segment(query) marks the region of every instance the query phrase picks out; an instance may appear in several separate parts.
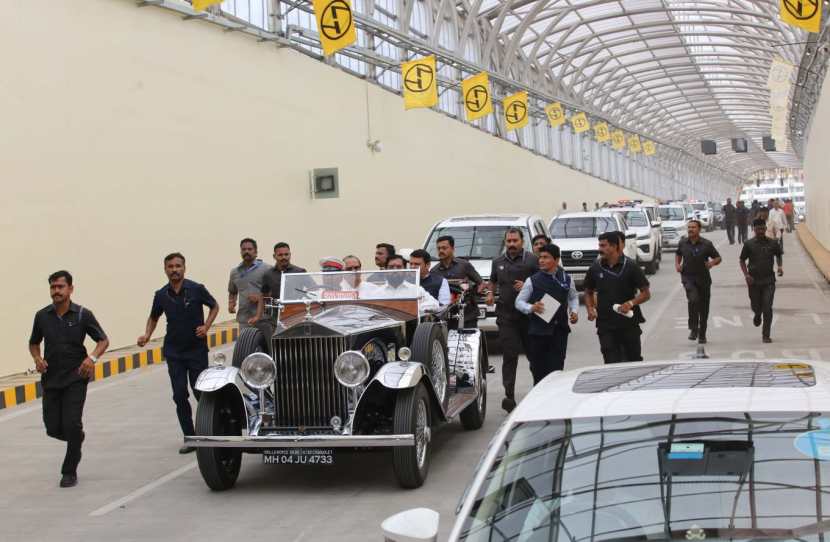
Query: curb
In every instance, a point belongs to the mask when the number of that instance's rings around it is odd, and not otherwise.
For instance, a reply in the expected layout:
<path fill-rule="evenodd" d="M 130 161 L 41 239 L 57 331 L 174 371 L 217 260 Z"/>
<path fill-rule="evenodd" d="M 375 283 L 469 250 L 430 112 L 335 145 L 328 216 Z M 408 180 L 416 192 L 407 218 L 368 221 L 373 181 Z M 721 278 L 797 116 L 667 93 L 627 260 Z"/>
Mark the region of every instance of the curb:
<path fill-rule="evenodd" d="M 804 224 L 800 224 L 796 226 L 799 239 L 821 274 L 823 275 L 826 280 L 830 281 L 830 251 L 818 241 L 808 227 Z"/>
<path fill-rule="evenodd" d="M 106 378 L 151 365 L 161 364 L 164 360 L 160 346 L 154 348 L 120 356 L 116 356 L 117 351 L 104 354 L 95 367 L 94 378 L 90 381 L 99 381 Z M 11 387 L 0 389 L 0 411 L 28 402 L 34 401 L 42 396 L 42 388 L 40 380 Z M 208 335 L 208 347 L 215 347 L 235 341 L 238 336 L 238 327 L 233 327 L 220 329 Z"/>

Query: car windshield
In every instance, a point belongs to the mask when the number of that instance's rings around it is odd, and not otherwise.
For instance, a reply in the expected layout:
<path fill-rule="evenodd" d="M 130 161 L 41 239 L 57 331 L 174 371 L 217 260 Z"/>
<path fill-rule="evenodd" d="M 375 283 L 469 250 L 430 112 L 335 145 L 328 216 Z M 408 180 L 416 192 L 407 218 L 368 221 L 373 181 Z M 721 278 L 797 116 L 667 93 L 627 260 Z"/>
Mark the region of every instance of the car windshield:
<path fill-rule="evenodd" d="M 614 231 L 618 229 L 616 222 L 612 217 L 568 217 L 566 218 L 558 218 L 553 221 L 550 228 L 550 234 L 553 239 L 572 238 L 596 238 L 602 233 L 609 231 Z"/>
<path fill-rule="evenodd" d="M 825 540 L 823 533 L 830 530 L 830 521 L 825 520 L 830 504 L 830 420 L 819 413 L 768 414 L 743 412 L 734 414 L 629 416 L 519 423 L 510 430 L 491 467 L 462 526 L 459 540 L 481 542 L 601 541 L 620 540 Z"/>
<path fill-rule="evenodd" d="M 629 226 L 638 227 L 648 226 L 650 225 L 647 219 L 647 217 L 644 211 L 627 211 L 625 214 L 625 220 Z"/>
<path fill-rule="evenodd" d="M 679 207 L 660 207 L 658 212 L 662 220 L 677 221 L 685 219 L 685 212 L 683 208 Z"/>
<path fill-rule="evenodd" d="M 505 252 L 504 239 L 507 230 L 516 226 L 467 226 L 461 227 L 451 226 L 453 227 L 435 228 L 432 232 L 424 248 L 430 253 L 434 260 L 437 260 L 436 244 L 439 237 L 449 235 L 454 238 L 455 246 L 455 256 L 467 259 L 495 259 Z M 530 238 L 529 232 L 526 227 L 517 227 L 523 233 L 525 244 L 529 244 Z"/>
<path fill-rule="evenodd" d="M 347 272 L 328 272 L 285 274 L 282 279 L 281 301 L 283 304 L 302 303 L 309 301 L 386 300 L 395 299 L 410 300 L 419 298 L 419 278 L 417 270 L 400 270 Z"/>

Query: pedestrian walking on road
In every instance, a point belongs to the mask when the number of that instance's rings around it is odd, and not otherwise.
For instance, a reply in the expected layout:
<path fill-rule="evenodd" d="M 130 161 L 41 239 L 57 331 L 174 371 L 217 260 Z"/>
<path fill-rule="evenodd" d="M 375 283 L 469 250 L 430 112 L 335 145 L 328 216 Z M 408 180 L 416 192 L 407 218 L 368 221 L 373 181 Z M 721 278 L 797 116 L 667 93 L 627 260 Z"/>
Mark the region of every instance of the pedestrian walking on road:
<path fill-rule="evenodd" d="M 267 320 L 262 319 L 265 307 L 265 298 L 270 297 L 278 300 L 281 295 L 281 287 L 283 275 L 290 273 L 305 273 L 306 269 L 296 266 L 291 263 L 291 249 L 288 243 L 284 242 L 279 242 L 274 245 L 273 255 L 275 262 L 275 266 L 267 269 L 263 276 L 261 288 L 256 313 L 253 320 L 249 321 L 249 324 L 256 325 L 261 329 L 266 337 L 270 336 L 270 326 L 258 325 L 261 321 L 266 322 Z"/>
<path fill-rule="evenodd" d="M 516 297 L 528 279 L 538 271 L 538 261 L 536 256 L 524 250 L 524 239 L 522 229 L 510 228 L 505 233 L 504 243 L 506 248 L 505 253 L 493 261 L 490 276 L 490 285 L 486 300 L 488 306 L 496 305 L 496 321 L 498 328 L 499 342 L 503 352 L 502 379 L 505 395 L 502 401 L 502 408 L 509 413 L 516 407 L 515 394 L 515 384 L 519 354 L 523 350 L 528 354 L 528 319 L 527 312 L 523 312 L 515 306 Z"/>
<path fill-rule="evenodd" d="M 687 235 L 681 239 L 676 250 L 676 256 L 675 260 L 677 272 L 681 274 L 681 280 L 687 295 L 689 340 L 696 340 L 701 344 L 707 344 L 707 326 L 711 295 L 711 287 L 712 281 L 710 272 L 711 268 L 720 264 L 722 260 L 720 255 L 712 242 L 700 236 L 701 224 L 699 220 L 690 220 L 687 227 Z"/>
<path fill-rule="evenodd" d="M 777 273 L 779 277 L 783 276 L 782 250 L 779 244 L 766 236 L 767 224 L 761 219 L 756 219 L 753 223 L 755 237 L 744 244 L 739 258 L 740 266 L 746 281 L 752 310 L 754 315 L 753 324 L 757 327 L 762 325 L 762 342 L 771 343 L 771 330 L 776 279 L 773 267 L 774 260 L 777 264 Z"/>
<path fill-rule="evenodd" d="M 539 264 L 540 269 L 525 281 L 515 301 L 515 308 L 528 316 L 528 348 L 527 353 L 535 385 L 553 371 L 563 370 L 567 352 L 568 336 L 570 332 L 570 324 L 576 324 L 578 320 L 579 299 L 573 280 L 560 266 L 560 248 L 554 244 L 548 244 L 540 251 Z M 545 303 L 556 304 L 555 312 L 548 314 L 555 308 Z"/>
<path fill-rule="evenodd" d="M 782 255 L 784 251 L 784 234 L 787 229 L 787 221 L 783 210 L 782 210 L 780 201 L 776 199 L 770 199 L 768 209 L 768 216 L 766 217 L 767 225 L 767 236 L 775 240 L 780 244 Z"/>
<path fill-rule="evenodd" d="M 788 198 L 785 201 L 782 208 L 783 212 L 784 212 L 787 224 L 787 232 L 791 234 L 794 229 L 795 211 L 793 200 Z"/>
<path fill-rule="evenodd" d="M 750 222 L 750 211 L 742 200 L 738 200 L 735 212 L 735 218 L 737 230 L 737 239 L 739 244 L 743 244 L 748 239 L 748 226 Z"/>
<path fill-rule="evenodd" d="M 29 350 L 37 370 L 41 374 L 43 419 L 47 435 L 67 443 L 65 455 L 61 470 L 60 488 L 71 487 L 77 485 L 77 468 L 81 459 L 82 442 L 85 436 L 82 423 L 83 409 L 87 392 L 88 381 L 94 377 L 94 365 L 110 344 L 94 314 L 88 309 L 71 301 L 71 296 L 74 291 L 72 274 L 63 270 L 51 274 L 48 279 L 52 303 L 36 313 L 29 341 Z M 87 336 L 97 343 L 92 352 L 88 354 L 83 342 Z M 41 355 L 41 342 L 45 342 L 45 355 Z"/>
<path fill-rule="evenodd" d="M 143 347 L 149 342 L 162 314 L 166 316 L 167 326 L 162 351 L 166 360 L 179 422 L 184 436 L 190 436 L 195 434 L 188 392 L 188 381 L 194 396 L 198 401 L 200 395 L 195 386 L 199 374 L 208 367 L 208 351 L 207 335 L 219 311 L 219 305 L 204 285 L 185 279 L 186 263 L 182 253 L 172 253 L 164 258 L 164 270 L 170 282 L 155 292 L 149 317 L 147 321 L 145 333 L 137 339 L 138 346 Z M 178 452 L 183 454 L 195 451 L 193 447 L 183 446 Z M 206 320 L 204 315 L 203 306 L 210 308 Z"/>
<path fill-rule="evenodd" d="M 614 231 L 604 233 L 599 236 L 599 245 L 600 259 L 592 264 L 585 277 L 585 301 L 589 321 L 596 321 L 597 330 L 601 351 L 605 363 L 642 361 L 641 344 L 640 337 L 642 333 L 640 324 L 645 322 L 640 306 L 651 298 L 649 282 L 637 262 L 628 258 L 623 253 L 625 238 L 623 232 Z"/>
<path fill-rule="evenodd" d="M 228 287 L 229 297 L 229 313 L 236 314 L 240 330 L 251 326 L 256 317 L 264 277 L 268 270 L 268 266 L 261 260 L 257 258 L 258 249 L 256 241 L 250 238 L 245 238 L 240 243 L 240 250 L 242 262 L 231 270 Z"/>
<path fill-rule="evenodd" d="M 735 245 L 736 208 L 732 203 L 731 198 L 727 198 L 727 202 L 722 209 L 724 220 L 724 224 L 730 245 Z"/>
<path fill-rule="evenodd" d="M 531 242 L 533 254 L 538 258 L 540 252 L 543 247 L 551 243 L 551 239 L 546 235 L 541 233 L 537 234 L 533 237 Z"/>

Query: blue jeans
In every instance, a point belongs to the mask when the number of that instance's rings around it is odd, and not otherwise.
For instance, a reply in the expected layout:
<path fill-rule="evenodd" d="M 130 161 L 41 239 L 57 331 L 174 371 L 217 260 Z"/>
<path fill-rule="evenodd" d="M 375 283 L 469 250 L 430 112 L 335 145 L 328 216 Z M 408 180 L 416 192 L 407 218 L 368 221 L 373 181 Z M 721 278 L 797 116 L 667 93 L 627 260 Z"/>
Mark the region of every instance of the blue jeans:
<path fill-rule="evenodd" d="M 195 388 L 196 382 L 200 373 L 208 367 L 207 352 L 206 355 L 192 358 L 167 358 L 167 366 L 173 392 L 173 400 L 176 405 L 176 411 L 181 428 L 185 436 L 195 435 L 192 415 L 192 411 L 189 401 L 188 382 L 195 398 L 199 399 L 200 394 Z"/>

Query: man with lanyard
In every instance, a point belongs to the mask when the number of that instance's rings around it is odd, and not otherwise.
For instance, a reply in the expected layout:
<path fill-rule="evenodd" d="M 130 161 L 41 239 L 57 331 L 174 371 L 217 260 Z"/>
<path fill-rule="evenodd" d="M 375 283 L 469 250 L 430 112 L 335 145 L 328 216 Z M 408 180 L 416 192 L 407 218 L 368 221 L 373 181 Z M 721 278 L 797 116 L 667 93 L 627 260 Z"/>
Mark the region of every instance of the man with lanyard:
<path fill-rule="evenodd" d="M 515 407 L 515 382 L 519 355 L 522 349 L 528 354 L 528 314 L 516 308 L 515 302 L 517 295 L 528 279 L 538 271 L 538 260 L 535 255 L 524 250 L 522 229 L 510 228 L 506 231 L 504 241 L 506 249 L 504 253 L 493 261 L 489 281 L 489 291 L 486 298 L 487 306 L 493 306 L 497 294 L 496 311 L 496 320 L 498 328 L 499 340 L 503 352 L 502 381 L 505 393 L 501 408 L 510 413 Z"/>
<path fill-rule="evenodd" d="M 464 280 L 470 282 L 471 295 L 467 297 L 467 303 L 464 309 L 463 328 L 472 328 L 477 327 L 478 309 L 477 293 L 481 293 L 484 288 L 484 283 L 481 277 L 470 262 L 454 256 L 454 249 L 455 239 L 449 235 L 445 235 L 437 238 L 436 245 L 439 258 L 439 262 L 432 272 L 449 280 Z"/>
<path fill-rule="evenodd" d="M 649 282 L 636 262 L 626 257 L 623 252 L 625 238 L 621 231 L 604 232 L 599 237 L 599 245 L 600 259 L 592 264 L 585 277 L 585 301 L 589 321 L 596 321 L 597 330 L 601 350 L 605 363 L 613 363 L 633 361 L 642 361 L 640 336 L 642 332 L 639 325 L 645 321 L 640 308 L 641 304 L 647 302 L 650 298 Z"/>
<path fill-rule="evenodd" d="M 262 260 L 256 258 L 258 250 L 256 240 L 247 237 L 240 242 L 240 250 L 242 262 L 231 270 L 228 287 L 229 297 L 229 313 L 237 315 L 237 319 L 240 329 L 251 326 L 250 322 L 255 316 L 257 312 L 264 275 L 269 270 Z M 238 309 L 236 303 L 239 297 Z"/>
<path fill-rule="evenodd" d="M 748 230 L 750 210 L 745 205 L 744 201 L 738 200 L 735 212 L 738 243 L 742 244 L 748 239 Z"/>
<path fill-rule="evenodd" d="M 94 364 L 107 349 L 109 341 L 91 311 L 70 301 L 73 290 L 73 277 L 68 271 L 57 271 L 48 277 L 52 303 L 36 313 L 29 342 L 29 349 L 37 371 L 41 374 L 43 419 L 47 435 L 67 443 L 61 473 L 60 488 L 74 487 L 77 483 L 77 467 L 81 459 L 81 450 L 84 437 L 82 418 L 88 382 L 94 375 Z M 86 336 L 97 342 L 92 354 L 87 354 L 84 342 Z M 41 355 L 41 341 L 45 342 L 45 356 Z"/>
<path fill-rule="evenodd" d="M 207 334 L 219 311 L 219 305 L 204 285 L 185 279 L 185 257 L 180 253 L 174 253 L 165 257 L 164 264 L 169 283 L 155 292 L 150 315 L 147 322 L 145 333 L 137 339 L 138 346 L 143 347 L 150 339 L 162 314 L 166 316 L 167 326 L 162 352 L 166 360 L 178 419 L 184 435 L 189 436 L 195 434 L 188 394 L 188 382 L 195 398 L 198 400 L 200 393 L 194 388 L 199 375 L 208 365 L 208 353 Z M 179 453 L 183 454 L 195 451 L 194 447 L 184 446 L 179 449 Z M 203 306 L 209 307 L 209 313 L 205 320 Z"/>
<path fill-rule="evenodd" d="M 724 220 L 724 224 L 730 245 L 734 245 L 735 241 L 736 212 L 736 208 L 732 203 L 731 198 L 727 198 L 727 202 L 722 209 Z"/>
<path fill-rule="evenodd" d="M 554 244 L 549 244 L 541 249 L 538 260 L 539 270 L 525 281 L 515 301 L 515 308 L 528 316 L 528 356 L 535 385 L 551 372 L 564 369 L 570 324 L 576 324 L 578 320 L 579 299 L 573 281 L 560 266 L 560 248 Z M 558 307 L 549 322 L 542 315 L 548 309 L 543 300 L 547 295 L 558 303 Z"/>
<path fill-rule="evenodd" d="M 290 273 L 306 273 L 305 269 L 291 264 L 291 249 L 287 242 L 277 242 L 274 247 L 274 255 L 275 265 L 264 273 L 261 289 L 261 295 L 259 296 L 257 309 L 253 319 L 249 321 L 249 324 L 254 325 L 261 319 L 264 313 L 264 297 L 271 297 L 277 299 L 281 294 L 281 286 L 283 275 Z"/>
<path fill-rule="evenodd" d="M 425 250 L 421 249 L 417 249 L 412 252 L 410 256 L 409 265 L 410 269 L 418 269 L 420 278 L 420 286 L 424 288 L 432 297 L 436 299 L 442 307 L 450 304 L 451 300 L 450 288 L 447 280 L 443 277 L 430 272 L 431 255 Z"/>
<path fill-rule="evenodd" d="M 712 281 L 710 272 L 711 268 L 720 264 L 722 260 L 720 255 L 712 242 L 700 236 L 701 224 L 698 220 L 690 220 L 687 227 L 687 235 L 681 239 L 676 250 L 676 256 L 675 260 L 677 272 L 681 274 L 681 280 L 687 294 L 688 314 L 689 340 L 698 340 L 699 344 L 706 344 L 707 340 L 706 334 L 711 295 L 711 287 Z"/>
<path fill-rule="evenodd" d="M 751 306 L 754 315 L 753 324 L 757 327 L 763 323 L 762 332 L 762 342 L 771 343 L 771 327 L 773 315 L 773 305 L 776 279 L 773 270 L 773 260 L 777 262 L 777 273 L 779 277 L 783 276 L 782 251 L 779 243 L 766 236 L 767 224 L 761 219 L 756 219 L 753 223 L 755 237 L 744 244 L 739 258 L 741 270 L 747 283 Z"/>

